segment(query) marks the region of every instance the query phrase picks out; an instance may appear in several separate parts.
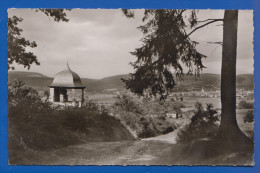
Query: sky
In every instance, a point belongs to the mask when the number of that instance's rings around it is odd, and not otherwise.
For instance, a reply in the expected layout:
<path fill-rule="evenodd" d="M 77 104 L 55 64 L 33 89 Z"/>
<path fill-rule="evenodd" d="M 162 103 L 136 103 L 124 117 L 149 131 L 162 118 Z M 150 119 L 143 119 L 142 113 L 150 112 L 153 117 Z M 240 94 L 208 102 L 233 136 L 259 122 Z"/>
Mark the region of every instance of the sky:
<path fill-rule="evenodd" d="M 15 15 L 23 18 L 23 22 L 19 23 L 19 27 L 23 29 L 22 36 L 31 41 L 35 41 L 38 45 L 35 49 L 30 49 L 37 57 L 41 65 L 31 65 L 30 71 L 37 72 L 50 77 L 54 77 L 56 73 L 64 69 L 68 60 L 71 69 L 75 72 L 79 74 L 80 77 L 98 79 L 110 76 L 130 73 L 134 71 L 132 67 L 128 64 L 135 61 L 136 57 L 129 53 L 142 45 L 141 40 L 144 34 L 136 28 L 143 24 L 141 20 L 143 15 L 143 9 L 135 9 L 135 19 L 126 18 L 122 13 L 120 9 L 74 9 L 66 12 L 69 22 L 56 22 L 51 18 L 40 12 L 35 12 L 35 9 L 8 9 L 8 17 Z M 208 42 L 222 41 L 223 33 L 223 26 L 218 23 L 214 23 L 196 31 L 191 36 L 192 40 L 199 42 L 196 48 L 201 53 L 208 57 L 202 61 L 207 68 L 203 70 L 203 73 L 211 73 L 220 74 L 221 68 L 221 61 L 222 47 L 215 44 L 209 44 Z M 238 29 L 237 66 L 237 74 L 242 74 L 253 73 L 253 10 L 239 10 Z M 198 15 L 198 19 L 202 20 L 210 18 L 223 18 L 224 14 L 224 10 L 199 10 Z M 28 71 L 20 65 L 15 65 L 16 71 Z"/>

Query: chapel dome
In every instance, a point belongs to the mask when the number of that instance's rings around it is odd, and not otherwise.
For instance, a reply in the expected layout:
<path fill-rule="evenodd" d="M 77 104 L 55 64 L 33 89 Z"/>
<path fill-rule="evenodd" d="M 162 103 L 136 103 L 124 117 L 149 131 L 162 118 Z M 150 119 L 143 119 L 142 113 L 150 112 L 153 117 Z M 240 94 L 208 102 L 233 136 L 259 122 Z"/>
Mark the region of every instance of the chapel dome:
<path fill-rule="evenodd" d="M 50 86 L 51 87 L 60 87 L 77 88 L 85 88 L 85 86 L 83 85 L 81 80 L 78 74 L 74 72 L 70 69 L 68 63 L 66 67 L 66 68 L 60 72 L 56 74 L 52 83 Z"/>

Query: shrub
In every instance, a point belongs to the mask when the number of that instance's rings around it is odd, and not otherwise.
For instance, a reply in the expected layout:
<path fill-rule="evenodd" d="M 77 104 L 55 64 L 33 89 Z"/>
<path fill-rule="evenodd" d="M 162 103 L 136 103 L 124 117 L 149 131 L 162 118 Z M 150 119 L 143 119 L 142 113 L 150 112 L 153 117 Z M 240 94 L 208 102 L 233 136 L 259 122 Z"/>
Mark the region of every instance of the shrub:
<path fill-rule="evenodd" d="M 206 109 L 205 111 L 204 108 L 201 103 L 197 102 L 195 105 L 196 110 L 194 115 L 192 116 L 191 121 L 191 122 L 182 129 L 180 131 L 178 134 L 178 142 L 183 143 L 188 143 L 196 139 L 203 138 L 208 138 L 213 136 L 217 133 L 218 126 L 217 122 L 219 121 L 219 118 L 217 114 L 217 111 L 214 109 L 212 104 L 207 104 Z"/>
<path fill-rule="evenodd" d="M 137 131 L 137 136 L 140 138 L 154 137 L 160 135 L 169 133 L 175 130 L 176 128 L 176 126 L 175 125 L 168 122 L 164 119 L 159 118 L 161 117 L 154 118 L 150 118 L 146 117 L 147 118 L 144 118 L 138 126 L 141 128 L 139 129 L 141 130 Z"/>
<path fill-rule="evenodd" d="M 15 80 L 8 84 L 8 102 L 9 108 L 13 106 L 20 107 L 22 112 L 32 108 L 36 111 L 39 111 L 51 109 L 51 104 L 47 101 L 42 101 L 40 96 L 37 90 L 34 89 L 29 87 L 24 87 L 24 83 L 21 81 L 19 80 Z"/>
<path fill-rule="evenodd" d="M 171 132 L 175 130 L 174 129 L 173 127 L 167 127 L 166 130 L 163 131 L 163 134 L 166 134 Z"/>
<path fill-rule="evenodd" d="M 252 110 L 248 110 L 245 116 L 243 117 L 244 123 L 249 123 L 254 122 L 254 111 Z"/>
<path fill-rule="evenodd" d="M 122 96 L 117 96 L 116 101 L 112 106 L 112 111 L 115 116 L 124 124 L 130 128 L 130 129 L 136 133 L 137 137 L 142 138 L 153 137 L 159 135 L 165 134 L 171 132 L 176 129 L 176 125 L 167 121 L 165 115 L 169 109 L 175 109 L 169 102 L 165 102 L 158 99 L 154 99 L 154 100 L 146 98 L 140 99 L 134 98 L 126 94 L 120 95 Z M 176 107 L 182 107 L 183 105 L 175 102 Z"/>
<path fill-rule="evenodd" d="M 254 109 L 254 104 L 252 103 L 247 102 L 243 100 L 239 102 L 238 107 L 240 109 Z"/>
<path fill-rule="evenodd" d="M 119 108 L 128 112 L 132 112 L 134 113 L 141 114 L 143 111 L 140 105 L 135 99 L 134 101 L 134 98 L 127 94 L 121 94 L 123 95 L 118 95 L 116 96 L 116 100 L 114 104 L 115 107 Z"/>
<path fill-rule="evenodd" d="M 98 104 L 91 100 L 85 100 L 82 106 L 82 110 L 83 109 L 96 112 L 97 110 L 98 112 L 99 108 Z"/>

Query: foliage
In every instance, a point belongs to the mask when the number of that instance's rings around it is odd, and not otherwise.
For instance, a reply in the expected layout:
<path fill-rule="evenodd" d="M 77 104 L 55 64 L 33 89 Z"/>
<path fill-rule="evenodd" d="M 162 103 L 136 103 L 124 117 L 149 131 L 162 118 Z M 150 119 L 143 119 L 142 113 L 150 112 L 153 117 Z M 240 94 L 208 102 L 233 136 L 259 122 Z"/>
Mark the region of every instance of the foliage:
<path fill-rule="evenodd" d="M 21 111 L 25 111 L 24 107 L 29 108 L 29 109 L 32 108 L 36 111 L 38 111 L 49 110 L 51 107 L 47 100 L 43 101 L 42 101 L 40 96 L 37 90 L 34 89 L 29 87 L 24 87 L 24 83 L 22 81 L 18 80 L 14 80 L 8 84 L 8 101 L 9 107 L 17 106 L 15 107 L 20 108 L 21 108 Z"/>
<path fill-rule="evenodd" d="M 98 108 L 98 104 L 91 100 L 85 100 L 83 104 L 83 108 L 88 110 L 96 112 L 97 110 L 98 112 L 99 106 Z"/>
<path fill-rule="evenodd" d="M 252 110 L 248 110 L 245 116 L 243 117 L 244 123 L 249 123 L 254 122 L 254 111 Z"/>
<path fill-rule="evenodd" d="M 26 49 L 26 47 L 33 48 L 37 47 L 37 45 L 34 41 L 32 42 L 31 42 L 23 37 L 21 35 L 22 29 L 21 29 L 17 26 L 20 21 L 21 23 L 23 19 L 16 16 L 11 17 L 13 18 L 8 18 L 8 68 L 14 69 L 14 66 L 10 66 L 14 63 L 20 64 L 29 69 L 30 68 L 30 64 L 35 63 L 36 65 L 40 65 L 40 64 L 37 59 L 37 58 L 32 52 L 28 52 Z"/>
<path fill-rule="evenodd" d="M 169 133 L 173 131 L 177 128 L 175 125 L 168 122 L 167 121 L 164 117 L 153 117 L 155 118 L 147 117 L 142 117 L 144 118 L 140 118 L 140 123 L 141 131 L 138 133 L 138 137 L 141 138 L 154 137 L 160 135 Z"/>
<path fill-rule="evenodd" d="M 31 41 L 27 40 L 22 36 L 22 32 L 23 30 L 18 26 L 21 21 L 22 23 L 23 19 L 22 18 L 15 16 L 11 16 L 13 17 L 8 18 L 8 69 L 14 69 L 16 68 L 12 65 L 15 63 L 19 65 L 23 65 L 25 69 L 26 68 L 30 69 L 31 64 L 41 65 L 37 58 L 32 52 L 28 51 L 30 48 L 34 48 L 38 46 L 37 45 L 35 41 Z M 35 11 L 40 11 L 47 15 L 47 16 L 51 16 L 54 20 L 58 22 L 61 21 L 67 22 L 68 20 L 66 17 L 66 12 L 65 14 L 64 9 L 39 9 Z"/>
<path fill-rule="evenodd" d="M 166 102 L 159 99 L 153 99 L 145 98 L 139 99 L 127 94 L 123 94 L 116 97 L 116 101 L 112 106 L 112 111 L 115 117 L 116 117 L 126 126 L 136 133 L 137 137 L 144 138 L 148 137 L 152 137 L 168 133 L 176 129 L 176 125 L 167 121 L 165 117 L 168 111 L 174 109 L 174 106 Z M 181 107 L 184 105 L 176 104 L 176 107 Z"/>
<path fill-rule="evenodd" d="M 254 104 L 252 103 L 247 102 L 244 100 L 243 100 L 239 102 L 238 107 L 240 109 L 254 109 Z"/>
<path fill-rule="evenodd" d="M 143 111 L 140 105 L 137 101 L 138 100 L 134 100 L 134 98 L 127 94 L 121 94 L 123 95 L 118 95 L 116 96 L 116 100 L 114 104 L 114 106 L 119 108 L 128 112 L 132 112 L 137 114 L 141 114 Z"/>
<path fill-rule="evenodd" d="M 142 47 L 136 49 L 132 54 L 137 57 L 137 60 L 130 64 L 135 68 L 135 73 L 132 73 L 129 79 L 123 79 L 127 87 L 130 91 L 139 95 L 143 95 L 147 92 L 149 96 L 155 96 L 159 94 L 161 99 L 165 99 L 167 97 L 168 91 L 174 87 L 175 83 L 172 71 L 175 70 L 177 78 L 183 76 L 183 65 L 189 68 L 187 74 L 192 74 L 199 75 L 200 72 L 204 67 L 201 59 L 206 57 L 198 52 L 196 49 L 197 42 L 190 40 L 189 35 L 197 29 L 196 27 L 190 34 L 185 33 L 187 29 L 195 27 L 198 23 L 195 10 L 192 11 L 187 23 L 183 14 L 187 10 L 181 10 L 159 9 L 153 10 L 149 10 L 145 10 L 143 19 L 142 20 L 145 24 L 140 26 L 139 29 L 143 32 L 144 36 L 142 40 L 143 44 Z M 125 10 L 122 12 L 128 17 L 133 17 L 133 12 Z M 209 22 L 199 27 L 203 27 L 209 24 L 220 20 L 213 19 Z M 205 22 L 204 20 L 199 22 Z"/>
<path fill-rule="evenodd" d="M 40 11 L 44 13 L 44 14 L 53 18 L 54 20 L 54 21 L 58 22 L 63 21 L 63 22 L 67 22 L 70 20 L 67 17 L 66 12 L 65 14 L 65 10 L 70 11 L 70 9 L 56 9 L 58 8 L 52 9 L 48 9 L 38 8 L 40 9 L 36 10 L 36 12 Z"/>
<path fill-rule="evenodd" d="M 195 106 L 196 110 L 194 115 L 192 116 L 191 121 L 191 122 L 182 129 L 180 131 L 178 134 L 178 142 L 182 143 L 186 143 L 191 142 L 194 140 L 204 138 L 208 138 L 213 136 L 217 133 L 219 118 L 217 114 L 217 111 L 214 109 L 212 104 L 207 104 L 206 106 L 206 110 L 204 110 L 204 108 L 201 103 L 197 102 L 196 101 Z"/>

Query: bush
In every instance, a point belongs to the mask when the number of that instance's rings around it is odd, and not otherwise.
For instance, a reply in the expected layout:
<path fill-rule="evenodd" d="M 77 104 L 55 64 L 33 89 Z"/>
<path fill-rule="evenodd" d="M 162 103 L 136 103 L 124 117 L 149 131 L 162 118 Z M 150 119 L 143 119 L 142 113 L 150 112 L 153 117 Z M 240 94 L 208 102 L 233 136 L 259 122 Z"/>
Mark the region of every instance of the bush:
<path fill-rule="evenodd" d="M 217 114 L 217 111 L 214 109 L 212 104 L 207 104 L 206 109 L 205 111 L 204 108 L 201 103 L 197 102 L 195 105 L 196 110 L 194 115 L 192 116 L 191 121 L 191 122 L 182 129 L 180 131 L 178 134 L 178 142 L 181 143 L 188 143 L 196 139 L 203 138 L 208 138 L 214 136 L 216 133 L 218 128 L 218 124 L 219 118 Z"/>
<path fill-rule="evenodd" d="M 135 99 L 134 101 L 134 98 L 127 94 L 121 94 L 123 95 L 118 95 L 116 96 L 116 100 L 114 104 L 114 106 L 119 108 L 120 109 L 124 110 L 128 112 L 132 112 L 134 113 L 141 114 L 143 111 L 140 105 Z"/>
<path fill-rule="evenodd" d="M 82 106 L 84 107 L 82 108 L 90 111 L 96 112 L 100 109 L 99 108 L 98 104 L 91 100 L 85 100 Z"/>
<path fill-rule="evenodd" d="M 165 134 L 171 132 L 176 129 L 176 124 L 170 123 L 166 120 L 165 115 L 169 109 L 177 109 L 169 103 L 162 101 L 158 99 L 153 100 L 146 98 L 140 99 L 134 98 L 126 94 L 120 95 L 122 96 L 117 96 L 116 101 L 112 106 L 112 111 L 115 116 L 125 125 L 129 127 L 133 131 L 134 131 L 137 137 L 142 138 L 153 137 L 159 135 Z M 176 107 L 180 107 L 184 105 L 176 103 L 175 102 Z"/>
<path fill-rule="evenodd" d="M 254 109 L 254 104 L 253 103 L 249 103 L 243 100 L 239 102 L 238 107 L 240 109 Z"/>
<path fill-rule="evenodd" d="M 159 117 L 155 118 L 151 118 L 145 117 L 138 126 L 141 128 L 139 129 L 141 130 L 137 131 L 137 135 L 139 138 L 143 138 L 154 137 L 160 135 L 166 134 L 171 132 L 175 130 L 176 128 L 176 126 L 175 125 L 168 122 L 164 119 L 164 120 Z"/>
<path fill-rule="evenodd" d="M 254 122 L 254 111 L 252 110 L 248 110 L 245 116 L 243 117 L 244 123 L 249 123 Z"/>
<path fill-rule="evenodd" d="M 22 112 L 27 110 L 29 109 L 33 109 L 36 111 L 48 110 L 51 109 L 51 105 L 47 100 L 43 101 L 42 102 L 41 97 L 38 92 L 38 91 L 32 88 L 28 87 L 24 87 L 24 83 L 22 81 L 18 80 L 15 80 L 8 84 L 8 102 L 9 108 L 14 106 L 16 107 L 20 107 Z"/>

